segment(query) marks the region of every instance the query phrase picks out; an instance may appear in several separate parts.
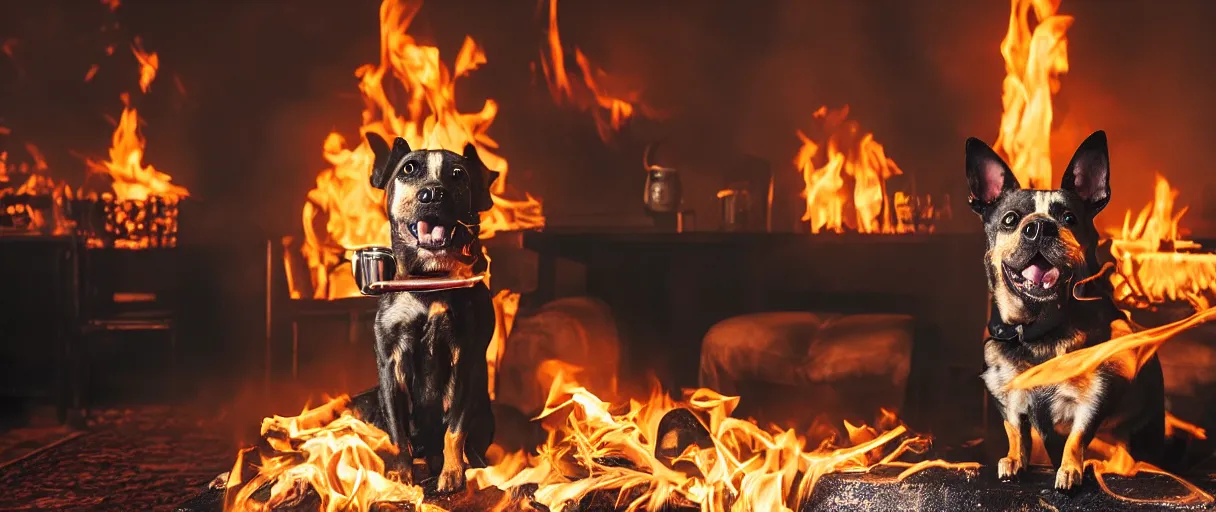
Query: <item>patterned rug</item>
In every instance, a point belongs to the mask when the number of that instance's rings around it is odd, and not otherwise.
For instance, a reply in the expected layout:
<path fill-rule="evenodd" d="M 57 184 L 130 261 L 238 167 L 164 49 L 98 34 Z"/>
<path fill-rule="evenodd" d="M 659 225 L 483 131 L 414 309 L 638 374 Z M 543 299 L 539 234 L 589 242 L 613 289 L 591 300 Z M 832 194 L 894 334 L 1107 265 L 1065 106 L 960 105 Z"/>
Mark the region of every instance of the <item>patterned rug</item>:
<path fill-rule="evenodd" d="M 145 407 L 137 410 L 108 411 L 98 416 L 84 433 L 27 456 L 0 469 L 0 510 L 111 511 L 150 511 L 171 510 L 177 504 L 201 491 L 216 475 L 230 469 L 235 454 L 231 437 L 223 429 L 209 428 L 209 422 L 198 420 L 167 407 Z"/>

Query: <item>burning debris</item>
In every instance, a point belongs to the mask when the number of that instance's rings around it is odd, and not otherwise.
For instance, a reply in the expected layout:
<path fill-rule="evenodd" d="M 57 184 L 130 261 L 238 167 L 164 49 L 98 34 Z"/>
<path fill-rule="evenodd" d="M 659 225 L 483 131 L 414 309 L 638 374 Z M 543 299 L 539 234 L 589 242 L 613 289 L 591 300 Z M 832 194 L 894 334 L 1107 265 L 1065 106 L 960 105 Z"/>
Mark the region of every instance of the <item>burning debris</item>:
<path fill-rule="evenodd" d="M 1181 238 L 1179 223 L 1187 208 L 1174 211 L 1174 201 L 1178 194 L 1163 176 L 1157 175 L 1154 200 L 1144 207 L 1132 223 L 1132 211 L 1126 212 L 1122 229 L 1112 237 L 1111 253 L 1116 262 L 1116 271 L 1110 276 L 1117 300 L 1132 308 L 1148 308 L 1155 304 L 1185 302 L 1196 311 L 1208 310 L 1216 296 L 1216 255 L 1204 251 L 1197 243 Z"/>
<path fill-rule="evenodd" d="M 883 411 L 876 427 L 844 425 L 844 441 L 834 429 L 812 429 L 825 435 L 809 450 L 807 439 L 791 430 L 763 429 L 752 422 L 729 417 L 739 400 L 699 388 L 677 403 L 656 389 L 645 403 L 633 401 L 623 410 L 600 399 L 571 377 L 579 369 L 559 364 L 544 411 L 536 418 L 550 434 L 534 453 L 499 454 L 493 467 L 468 470 L 470 486 L 476 489 L 498 488 L 506 493 L 499 509 L 584 510 L 592 501 L 620 509 L 656 510 L 665 505 L 704 510 L 798 510 L 825 474 L 867 471 L 878 465 L 901 470 L 891 482 L 898 482 L 928 467 L 944 467 L 971 473 L 979 464 L 923 460 L 930 440 L 910 433 L 891 412 Z M 423 490 L 384 477 L 384 462 L 377 453 L 392 453 L 387 435 L 370 420 L 364 421 L 347 408 L 352 402 L 341 397 L 293 418 L 270 417 L 263 422 L 263 439 L 257 448 L 242 451 L 234 468 L 216 487 L 226 489 L 225 510 L 279 509 L 316 493 L 323 510 L 349 509 L 370 510 L 377 501 L 421 504 Z M 916 463 L 900 461 L 910 457 L 922 459 Z"/>

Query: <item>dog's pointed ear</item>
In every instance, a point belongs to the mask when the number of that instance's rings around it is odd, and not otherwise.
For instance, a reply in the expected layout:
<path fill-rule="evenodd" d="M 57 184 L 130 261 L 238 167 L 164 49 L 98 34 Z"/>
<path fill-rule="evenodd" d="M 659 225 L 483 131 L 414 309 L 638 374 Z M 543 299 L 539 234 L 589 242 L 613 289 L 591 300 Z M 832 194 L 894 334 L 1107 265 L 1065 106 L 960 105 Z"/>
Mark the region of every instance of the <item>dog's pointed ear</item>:
<path fill-rule="evenodd" d="M 391 149 L 386 141 L 378 133 L 368 131 L 365 135 L 368 144 L 374 155 L 374 159 L 372 171 L 370 178 L 370 184 L 377 189 L 384 189 L 390 178 L 396 162 L 411 151 L 407 142 L 402 137 L 397 137 Z"/>
<path fill-rule="evenodd" d="M 1020 185 L 1011 170 L 1001 157 L 984 142 L 974 137 L 966 139 L 966 173 L 970 192 L 969 205 L 973 211 L 980 214 L 1006 191 L 1019 189 Z"/>
<path fill-rule="evenodd" d="M 473 206 L 476 212 L 482 212 L 490 210 L 493 206 L 493 202 L 490 191 L 492 185 L 498 177 L 500 173 L 488 169 L 481 160 L 476 148 L 471 142 L 464 147 L 463 155 L 470 168 L 471 187 Z"/>
<path fill-rule="evenodd" d="M 1109 176 L 1110 172 L 1110 163 L 1107 138 L 1104 131 L 1099 130 L 1091 135 L 1081 143 L 1067 167 L 1062 178 L 1061 189 L 1072 191 L 1088 204 L 1091 214 L 1096 214 L 1106 206 L 1110 198 Z"/>

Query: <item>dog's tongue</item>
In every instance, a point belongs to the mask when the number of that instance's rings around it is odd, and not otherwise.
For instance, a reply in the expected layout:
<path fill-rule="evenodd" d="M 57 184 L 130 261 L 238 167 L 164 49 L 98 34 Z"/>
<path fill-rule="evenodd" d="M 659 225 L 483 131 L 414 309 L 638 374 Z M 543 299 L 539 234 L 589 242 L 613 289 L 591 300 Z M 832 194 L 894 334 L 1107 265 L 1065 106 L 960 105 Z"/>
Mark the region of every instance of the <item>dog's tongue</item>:
<path fill-rule="evenodd" d="M 1056 284 L 1060 273 L 1059 269 L 1049 264 L 1039 262 L 1035 262 L 1028 266 L 1022 273 L 1022 277 L 1035 285 L 1046 289 L 1051 288 Z"/>

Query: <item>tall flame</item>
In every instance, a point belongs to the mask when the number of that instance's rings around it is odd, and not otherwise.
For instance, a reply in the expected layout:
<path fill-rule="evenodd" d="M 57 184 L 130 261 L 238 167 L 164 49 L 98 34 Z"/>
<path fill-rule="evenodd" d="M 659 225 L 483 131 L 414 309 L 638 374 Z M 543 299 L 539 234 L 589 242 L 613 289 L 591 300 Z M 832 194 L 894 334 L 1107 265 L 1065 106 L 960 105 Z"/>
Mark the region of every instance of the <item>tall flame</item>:
<path fill-rule="evenodd" d="M 869 133 L 862 134 L 858 122 L 846 119 L 850 110 L 846 106 L 838 110 L 829 111 L 823 106 L 814 113 L 814 118 L 822 124 L 827 135 L 826 163 L 817 167 L 813 161 L 820 153 L 821 147 L 801 131 L 796 133 L 803 143 L 794 161 L 804 178 L 805 188 L 802 195 L 806 200 L 806 209 L 802 220 L 810 223 L 811 232 L 830 231 L 838 233 L 844 232 L 847 226 L 861 233 L 893 233 L 901 231 L 899 224 L 893 221 L 893 209 L 886 185 L 887 179 L 903 173 L 894 161 L 886 156 L 883 146 Z M 851 199 L 844 189 L 845 183 L 844 176 L 850 177 L 854 186 Z M 853 216 L 846 216 L 846 204 L 853 207 Z"/>
<path fill-rule="evenodd" d="M 361 66 L 355 72 L 365 104 L 360 133 L 375 132 L 389 140 L 403 136 L 413 149 L 444 149 L 460 152 L 466 144 L 474 144 L 486 167 L 501 174 L 491 188 L 494 207 L 481 217 L 481 238 L 492 238 L 498 231 L 532 229 L 545 225 L 540 202 L 527 193 L 524 200 L 507 200 L 508 162 L 494 151 L 499 146 L 487 133 L 497 114 L 497 103 L 487 99 L 480 112 L 466 113 L 456 109 L 456 82 L 486 62 L 485 52 L 472 38 L 466 37 L 451 69 L 441 61 L 438 48 L 418 44 L 406 31 L 422 3 L 418 0 L 384 0 L 380 9 L 381 47 L 379 63 Z M 315 188 L 309 192 L 303 211 L 304 253 L 314 281 L 315 299 L 334 299 L 359 295 L 350 280 L 332 283 L 330 276 L 343 276 L 350 271 L 335 270 L 348 250 L 369 245 L 389 246 L 389 228 L 383 205 L 384 192 L 372 188 L 368 180 L 374 155 L 363 138 L 352 147 L 336 132 L 327 136 L 322 154 L 331 167 L 318 174 Z M 400 106 L 389 98 L 400 98 Z"/>
<path fill-rule="evenodd" d="M 1056 14 L 1062 0 L 1011 0 L 1012 6 L 1008 31 L 1001 45 L 1001 53 L 1004 59 L 1007 75 L 1004 81 L 1002 98 L 1003 110 L 996 149 L 1004 153 L 1020 183 L 1027 188 L 1044 189 L 1051 188 L 1052 178 L 1050 155 L 1050 136 L 1053 117 L 1052 97 L 1060 88 L 1059 76 L 1068 71 L 1067 48 L 1065 33 L 1073 21 L 1073 17 Z M 1029 17 L 1032 8 L 1039 23 L 1031 30 Z"/>

